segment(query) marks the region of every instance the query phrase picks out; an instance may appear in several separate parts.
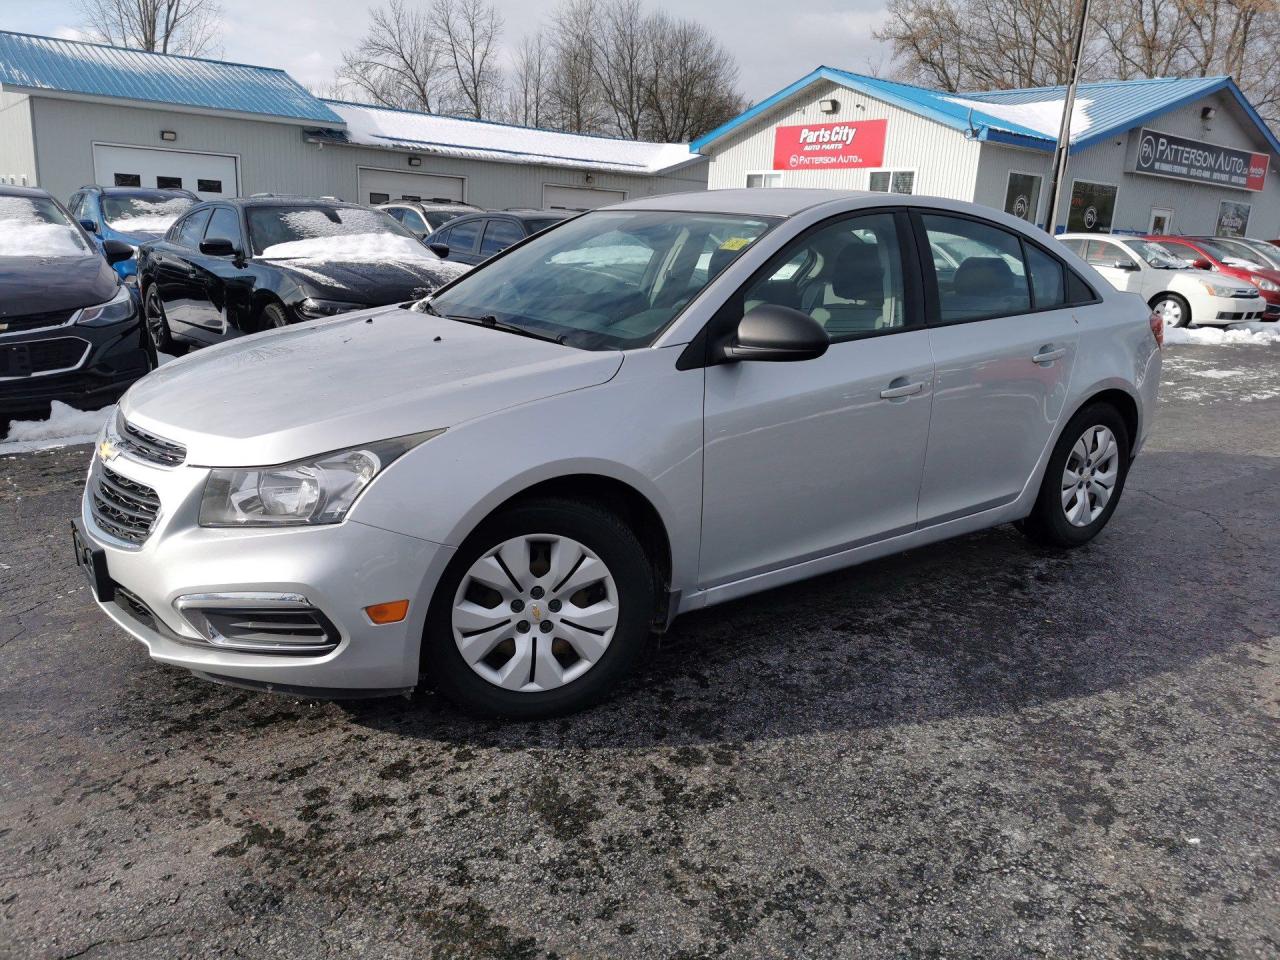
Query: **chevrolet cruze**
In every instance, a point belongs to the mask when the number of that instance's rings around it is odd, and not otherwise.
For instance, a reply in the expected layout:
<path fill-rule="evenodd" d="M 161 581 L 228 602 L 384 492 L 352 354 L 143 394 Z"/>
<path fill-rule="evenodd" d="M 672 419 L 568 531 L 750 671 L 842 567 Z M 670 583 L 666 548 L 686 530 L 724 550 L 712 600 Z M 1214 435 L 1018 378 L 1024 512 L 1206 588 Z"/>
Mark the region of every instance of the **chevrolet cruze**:
<path fill-rule="evenodd" d="M 1129 466 L 1149 429 L 1159 381 L 1162 327 L 1139 297 L 1116 291 L 1086 263 L 1025 222 L 979 206 L 935 198 L 800 190 L 724 190 L 635 201 L 581 215 L 517 245 L 410 307 L 367 310 L 247 337 L 168 363 L 129 390 L 96 448 L 72 538 L 101 608 L 161 661 L 220 682 L 324 697 L 402 692 L 426 682 L 471 710 L 526 719 L 570 711 L 602 697 L 630 670 L 651 635 L 681 613 L 1007 521 L 1042 543 L 1074 548 L 1096 536 L 1117 508 Z"/>

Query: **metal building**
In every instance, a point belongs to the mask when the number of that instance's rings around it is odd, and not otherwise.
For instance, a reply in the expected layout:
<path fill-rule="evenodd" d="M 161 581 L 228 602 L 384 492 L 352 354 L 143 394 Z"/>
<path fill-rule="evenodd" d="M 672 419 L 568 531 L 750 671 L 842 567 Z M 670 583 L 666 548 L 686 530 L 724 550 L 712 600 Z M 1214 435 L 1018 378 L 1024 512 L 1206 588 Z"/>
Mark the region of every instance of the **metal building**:
<path fill-rule="evenodd" d="M 207 199 L 264 192 L 335 197 L 369 203 L 405 197 L 459 199 L 487 208 L 592 207 L 641 196 L 705 188 L 707 161 L 683 144 L 642 143 L 369 107 L 317 98 L 282 70 L 0 31 L 0 182 L 41 186 L 63 200 L 84 184 L 184 187 Z"/>
<path fill-rule="evenodd" d="M 982 203 L 1056 230 L 1140 233 L 1235 234 L 1271 239 L 1280 236 L 1280 143 L 1230 77 L 1122 81 L 1081 84 L 1073 117 L 1069 167 L 1059 209 L 1050 218 L 1047 184 L 1066 91 L 1062 87 L 952 94 L 822 67 L 690 145 L 710 158 L 709 187 L 798 186 L 929 194 Z"/>

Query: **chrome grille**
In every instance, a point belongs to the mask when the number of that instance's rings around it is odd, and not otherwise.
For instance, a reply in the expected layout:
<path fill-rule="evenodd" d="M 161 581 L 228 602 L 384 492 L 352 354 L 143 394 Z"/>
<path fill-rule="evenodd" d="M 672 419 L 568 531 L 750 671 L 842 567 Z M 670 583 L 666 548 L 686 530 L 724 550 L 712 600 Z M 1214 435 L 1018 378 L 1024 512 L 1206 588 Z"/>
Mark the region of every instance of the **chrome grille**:
<path fill-rule="evenodd" d="M 144 484 L 131 480 L 103 465 L 98 465 L 91 483 L 91 513 L 98 527 L 112 536 L 129 543 L 141 544 L 148 538 L 158 514 L 161 503 L 154 489 Z"/>
<path fill-rule="evenodd" d="M 183 463 L 186 456 L 186 448 L 182 445 L 147 432 L 123 420 L 119 432 L 120 445 L 125 451 L 139 459 L 162 466 L 175 467 Z"/>

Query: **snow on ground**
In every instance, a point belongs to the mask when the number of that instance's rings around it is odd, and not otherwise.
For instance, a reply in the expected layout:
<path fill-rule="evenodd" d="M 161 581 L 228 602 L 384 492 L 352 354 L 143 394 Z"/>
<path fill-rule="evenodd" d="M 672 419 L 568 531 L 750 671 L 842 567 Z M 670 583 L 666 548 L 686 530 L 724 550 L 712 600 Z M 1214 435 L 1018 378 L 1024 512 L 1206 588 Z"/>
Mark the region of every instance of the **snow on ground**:
<path fill-rule="evenodd" d="M 1253 364 L 1244 369 L 1214 366 L 1217 361 L 1198 357 L 1195 351 L 1175 350 L 1164 354 L 1160 393 L 1162 398 L 1204 404 L 1225 401 L 1235 403 L 1248 403 L 1280 397 L 1280 366 Z"/>
<path fill-rule="evenodd" d="M 1280 343 L 1280 322 L 1258 322 L 1254 321 L 1222 327 L 1213 327 L 1179 328 L 1166 325 L 1164 335 L 1165 345 L 1249 345 L 1253 344 L 1262 345 Z"/>

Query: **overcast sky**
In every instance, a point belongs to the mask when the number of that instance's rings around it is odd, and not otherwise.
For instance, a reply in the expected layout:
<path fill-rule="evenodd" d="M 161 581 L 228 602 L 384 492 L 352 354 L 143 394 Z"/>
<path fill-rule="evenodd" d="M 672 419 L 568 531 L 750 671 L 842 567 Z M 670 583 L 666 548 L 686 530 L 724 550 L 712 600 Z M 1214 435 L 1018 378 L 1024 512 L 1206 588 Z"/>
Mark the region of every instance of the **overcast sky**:
<path fill-rule="evenodd" d="M 822 64 L 863 72 L 888 58 L 871 34 L 883 17 L 884 0 L 802 0 L 794 6 L 778 0 L 700 0 L 693 4 L 649 1 L 651 7 L 662 7 L 679 16 L 692 16 L 707 25 L 737 58 L 741 68 L 741 89 L 750 100 L 760 100 Z M 368 9 L 376 4 L 362 0 L 221 0 L 224 25 L 222 36 L 223 59 L 283 68 L 306 85 L 322 85 L 331 80 L 340 51 L 364 34 Z M 0 0 L 0 29 L 67 37 L 81 21 L 75 0 Z M 509 44 L 533 30 L 556 4 L 553 0 L 495 0 L 506 21 L 505 40 Z"/>

